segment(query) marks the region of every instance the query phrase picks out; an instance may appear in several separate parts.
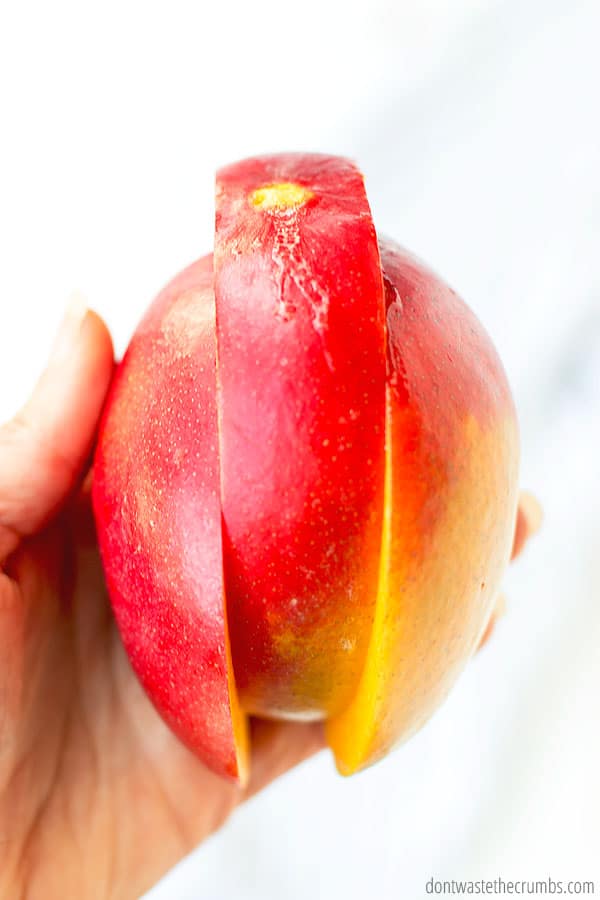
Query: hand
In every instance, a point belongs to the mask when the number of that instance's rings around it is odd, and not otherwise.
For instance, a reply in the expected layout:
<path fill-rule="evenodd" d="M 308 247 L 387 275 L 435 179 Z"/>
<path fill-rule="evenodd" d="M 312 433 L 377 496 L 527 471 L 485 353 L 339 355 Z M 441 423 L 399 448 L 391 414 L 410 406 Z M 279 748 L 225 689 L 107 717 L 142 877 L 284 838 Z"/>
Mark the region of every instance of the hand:
<path fill-rule="evenodd" d="M 517 513 L 511 558 L 512 561 L 521 554 L 529 538 L 537 532 L 541 526 L 542 520 L 542 509 L 534 496 L 526 492 L 521 492 Z M 506 611 L 506 599 L 502 593 L 498 598 L 494 609 L 478 645 L 478 651 L 488 642 L 499 620 Z"/>
<path fill-rule="evenodd" d="M 68 897 L 136 898 L 203 839 L 222 825 L 235 806 L 324 745 L 320 725 L 252 722 L 252 779 L 243 791 L 213 776 L 169 731 L 146 698 L 128 664 L 109 607 L 97 551 L 86 475 L 98 420 L 113 369 L 113 351 L 108 331 L 96 313 L 75 308 L 67 315 L 49 364 L 26 407 L 0 431 L 0 786 L 0 897 L 58 900 Z M 527 497 L 520 507 L 515 538 L 515 554 L 519 552 L 539 515 Z"/>
<path fill-rule="evenodd" d="M 140 688 L 124 654 L 106 596 L 89 503 L 89 478 L 84 481 L 98 420 L 113 369 L 113 350 L 108 330 L 96 314 L 75 308 L 68 313 L 50 362 L 25 408 L 0 431 L 0 794 L 0 895 L 2 899 L 137 898 L 205 837 L 220 826 L 239 803 L 323 745 L 322 729 L 317 725 L 253 723 L 252 780 L 244 792 L 214 776 L 169 732 Z"/>

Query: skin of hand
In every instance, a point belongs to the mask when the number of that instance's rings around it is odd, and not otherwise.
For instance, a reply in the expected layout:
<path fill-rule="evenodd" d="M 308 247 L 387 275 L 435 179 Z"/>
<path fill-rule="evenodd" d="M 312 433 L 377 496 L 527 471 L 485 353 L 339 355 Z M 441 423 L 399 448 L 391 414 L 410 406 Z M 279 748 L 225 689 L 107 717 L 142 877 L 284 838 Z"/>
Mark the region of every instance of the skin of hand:
<path fill-rule="evenodd" d="M 111 337 L 99 316 L 77 303 L 68 308 L 49 362 L 25 408 L 0 429 L 0 692 L 0 898 L 39 900 L 70 897 L 134 898 L 150 888 L 170 868 L 223 823 L 239 804 L 324 745 L 321 725 L 252 721 L 252 777 L 244 791 L 212 775 L 170 732 L 144 694 L 127 661 L 107 600 L 89 500 L 90 462 L 98 421 L 114 367 Z M 518 510 L 514 556 L 539 524 L 539 508 L 533 499 L 524 495 Z"/>

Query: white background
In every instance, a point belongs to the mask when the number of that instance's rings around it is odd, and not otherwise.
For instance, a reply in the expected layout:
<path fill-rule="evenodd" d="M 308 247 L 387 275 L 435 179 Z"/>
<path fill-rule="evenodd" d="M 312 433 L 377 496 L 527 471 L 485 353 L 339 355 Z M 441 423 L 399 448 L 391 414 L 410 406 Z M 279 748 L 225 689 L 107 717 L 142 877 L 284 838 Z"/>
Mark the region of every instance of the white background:
<path fill-rule="evenodd" d="M 425 258 L 468 300 L 495 339 L 514 387 L 523 430 L 523 484 L 537 493 L 547 510 L 543 532 L 506 579 L 511 604 L 493 642 L 468 669 L 443 710 L 415 739 L 382 764 L 350 781 L 339 778 L 327 753 L 306 764 L 256 799 L 151 893 L 152 900 L 325 898 L 419 900 L 428 878 L 600 878 L 600 123 L 600 3 L 544 0 L 407 0 L 185 3 L 54 3 L 3 3 L 0 10 L 0 414 L 7 417 L 27 394 L 42 364 L 68 295 L 78 288 L 107 319 L 121 351 L 144 308 L 166 279 L 211 247 L 213 172 L 218 165 L 255 152 L 302 149 L 344 153 L 362 164 L 377 225 Z"/>

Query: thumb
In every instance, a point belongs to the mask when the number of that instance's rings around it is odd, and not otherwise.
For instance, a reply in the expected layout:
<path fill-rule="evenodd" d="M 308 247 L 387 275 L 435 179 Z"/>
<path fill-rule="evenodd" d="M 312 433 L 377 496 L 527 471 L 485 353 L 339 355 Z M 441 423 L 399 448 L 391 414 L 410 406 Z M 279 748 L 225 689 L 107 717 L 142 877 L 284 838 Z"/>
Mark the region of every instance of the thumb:
<path fill-rule="evenodd" d="M 69 306 L 53 346 L 50 359 L 29 400 L 13 419 L 0 428 L 0 561 L 14 550 L 20 538 L 34 533 L 52 516 L 78 482 L 91 449 L 97 424 L 113 370 L 113 352 L 111 338 L 105 325 L 98 315 L 87 309 L 80 300 L 74 300 Z"/>

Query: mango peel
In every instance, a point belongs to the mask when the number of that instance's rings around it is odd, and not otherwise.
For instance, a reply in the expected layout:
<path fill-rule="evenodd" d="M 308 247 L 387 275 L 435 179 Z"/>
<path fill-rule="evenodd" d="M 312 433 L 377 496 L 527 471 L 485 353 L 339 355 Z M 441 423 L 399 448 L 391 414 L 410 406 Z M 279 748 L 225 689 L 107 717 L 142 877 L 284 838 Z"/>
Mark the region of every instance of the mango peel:
<path fill-rule="evenodd" d="M 159 294 L 140 324 L 115 375 L 101 425 L 94 466 L 93 503 L 109 594 L 127 653 L 152 702 L 173 730 L 215 773 L 244 784 L 249 770 L 248 716 L 322 721 L 340 773 L 351 774 L 373 763 L 415 732 L 441 703 L 485 632 L 510 552 L 516 514 L 519 454 L 516 415 L 503 367 L 484 329 L 459 297 L 419 260 L 375 231 L 361 173 L 349 160 L 314 153 L 255 157 L 224 168 L 217 174 L 215 252 L 190 265 Z"/>

